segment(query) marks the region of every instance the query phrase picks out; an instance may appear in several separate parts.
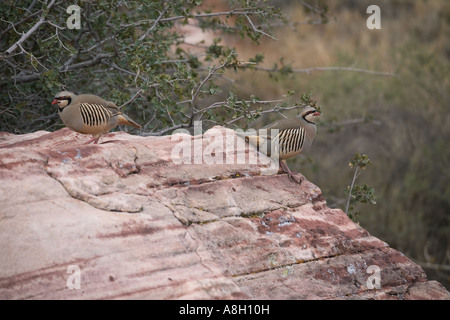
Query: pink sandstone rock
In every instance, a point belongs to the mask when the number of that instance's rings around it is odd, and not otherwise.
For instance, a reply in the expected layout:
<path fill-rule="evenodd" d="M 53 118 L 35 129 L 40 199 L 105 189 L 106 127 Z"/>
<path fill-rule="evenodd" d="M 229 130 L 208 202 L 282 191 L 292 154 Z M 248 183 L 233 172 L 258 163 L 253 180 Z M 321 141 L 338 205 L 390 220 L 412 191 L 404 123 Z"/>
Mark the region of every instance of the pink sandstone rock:
<path fill-rule="evenodd" d="M 450 293 L 437 281 L 427 281 L 424 271 L 409 259 L 350 220 L 341 210 L 328 208 L 319 188 L 306 180 L 299 186 L 289 181 L 286 174 L 265 175 L 267 164 L 212 164 L 174 163 L 172 152 L 177 145 L 198 142 L 206 149 L 211 140 L 205 136 L 142 137 L 120 132 L 106 134 L 98 145 L 82 145 L 88 138 L 64 128 L 52 133 L 41 131 L 24 135 L 0 134 L 0 299 L 345 299 L 450 299 Z M 234 150 L 213 150 L 214 159 L 238 159 Z M 379 268 L 380 288 L 368 288 L 374 283 L 368 270 L 371 265 Z M 73 272 L 73 265 L 78 269 L 79 289 L 71 289 Z M 216 132 L 233 134 L 232 130 L 215 127 Z M 254 150 L 241 150 L 248 157 L 257 155 Z M 185 156 L 184 160 L 194 160 L 194 153 Z"/>

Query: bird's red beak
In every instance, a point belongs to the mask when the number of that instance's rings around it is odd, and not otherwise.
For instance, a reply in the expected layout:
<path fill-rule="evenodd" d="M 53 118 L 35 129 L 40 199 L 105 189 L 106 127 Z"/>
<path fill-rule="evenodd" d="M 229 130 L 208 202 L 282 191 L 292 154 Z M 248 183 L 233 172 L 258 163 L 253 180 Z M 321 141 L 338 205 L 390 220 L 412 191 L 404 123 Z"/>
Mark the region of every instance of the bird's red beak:
<path fill-rule="evenodd" d="M 58 103 L 60 102 L 56 99 L 55 99 L 50 103 L 53 105 Z"/>

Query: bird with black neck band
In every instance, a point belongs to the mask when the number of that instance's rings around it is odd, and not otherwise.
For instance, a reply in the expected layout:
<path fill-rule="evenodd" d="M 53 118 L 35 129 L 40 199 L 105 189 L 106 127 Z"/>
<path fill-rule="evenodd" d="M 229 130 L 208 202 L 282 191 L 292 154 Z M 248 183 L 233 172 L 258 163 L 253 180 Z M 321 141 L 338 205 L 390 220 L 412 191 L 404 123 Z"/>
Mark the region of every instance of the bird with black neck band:
<path fill-rule="evenodd" d="M 69 91 L 61 91 L 55 95 L 52 105 L 57 105 L 59 114 L 64 124 L 73 131 L 84 134 L 90 134 L 94 137 L 85 144 L 93 143 L 97 144 L 101 135 L 108 132 L 118 125 L 129 125 L 137 128 L 141 128 L 141 126 L 122 112 L 118 106 L 111 101 L 107 101 L 98 96 L 90 94 L 85 94 L 77 95 Z"/>

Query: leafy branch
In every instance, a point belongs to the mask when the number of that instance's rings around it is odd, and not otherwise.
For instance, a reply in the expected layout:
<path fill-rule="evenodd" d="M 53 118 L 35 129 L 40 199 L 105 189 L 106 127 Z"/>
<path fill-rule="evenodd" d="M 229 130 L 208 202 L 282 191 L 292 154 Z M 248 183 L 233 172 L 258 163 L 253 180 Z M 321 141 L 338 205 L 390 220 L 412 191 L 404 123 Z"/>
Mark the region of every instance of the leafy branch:
<path fill-rule="evenodd" d="M 244 68 L 253 68 L 258 71 L 268 71 L 258 65 L 263 59 L 262 53 L 247 61 L 240 60 L 236 49 L 228 46 L 219 38 L 222 34 L 239 37 L 257 44 L 261 38 L 275 39 L 272 31 L 274 26 L 292 26 L 281 9 L 272 5 L 270 0 L 235 0 L 230 2 L 230 6 L 217 11 L 209 10 L 205 4 L 199 5 L 200 1 L 165 0 L 153 1 L 78 1 L 81 11 L 81 30 L 71 30 L 66 27 L 67 7 L 72 4 L 69 0 L 33 1 L 31 5 L 26 1 L 5 0 L 0 3 L 0 69 L 0 88 L 4 94 L 0 96 L 0 130 L 20 133 L 38 130 L 57 129 L 62 125 L 49 102 L 55 93 L 61 90 L 69 90 L 78 93 L 93 93 L 113 101 L 139 122 L 143 124 L 143 135 L 162 135 L 178 128 L 188 128 L 193 126 L 194 121 L 200 120 L 210 125 L 245 125 L 266 113 L 287 111 L 302 106 L 305 102 L 287 104 L 289 95 L 282 97 L 242 97 L 220 81 L 228 70 L 238 71 Z M 189 44 L 183 33 L 187 26 L 203 31 L 213 31 L 217 38 Z M 313 23 L 326 23 L 326 9 L 303 2 L 304 9 L 311 13 Z M 299 71 L 287 68 L 273 71 Z"/>
<path fill-rule="evenodd" d="M 365 170 L 368 165 L 372 165 L 371 161 L 366 154 L 362 154 L 356 153 L 349 163 L 349 168 L 355 168 L 351 185 L 347 187 L 348 198 L 345 210 L 345 213 L 351 218 L 358 216 L 358 212 L 352 213 L 354 208 L 350 204 L 361 203 L 367 203 L 376 204 L 375 199 L 375 191 L 373 187 L 370 187 L 365 184 L 363 185 L 355 185 L 356 180 L 360 175 L 362 170 Z"/>

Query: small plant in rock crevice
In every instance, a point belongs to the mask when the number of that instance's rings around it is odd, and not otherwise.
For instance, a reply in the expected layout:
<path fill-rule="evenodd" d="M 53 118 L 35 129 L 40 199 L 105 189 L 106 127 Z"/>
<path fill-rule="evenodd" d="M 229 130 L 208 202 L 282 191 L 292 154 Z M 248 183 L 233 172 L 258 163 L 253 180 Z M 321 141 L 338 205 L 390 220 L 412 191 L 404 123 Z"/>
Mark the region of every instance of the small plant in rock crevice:
<path fill-rule="evenodd" d="M 361 175 L 362 171 L 366 169 L 367 166 L 372 165 L 372 163 L 367 155 L 365 154 L 356 153 L 350 161 L 349 166 L 350 168 L 354 168 L 354 172 L 352 181 L 350 186 L 347 186 L 346 193 L 348 193 L 348 197 L 346 205 L 345 212 L 352 220 L 356 219 L 361 212 L 355 211 L 354 205 L 358 203 L 365 203 L 376 204 L 375 197 L 375 189 L 365 184 L 363 185 L 356 185 L 355 183 L 357 178 Z"/>

